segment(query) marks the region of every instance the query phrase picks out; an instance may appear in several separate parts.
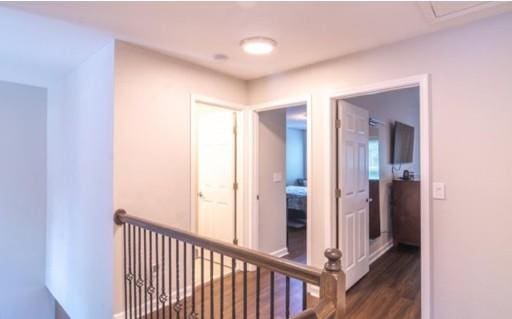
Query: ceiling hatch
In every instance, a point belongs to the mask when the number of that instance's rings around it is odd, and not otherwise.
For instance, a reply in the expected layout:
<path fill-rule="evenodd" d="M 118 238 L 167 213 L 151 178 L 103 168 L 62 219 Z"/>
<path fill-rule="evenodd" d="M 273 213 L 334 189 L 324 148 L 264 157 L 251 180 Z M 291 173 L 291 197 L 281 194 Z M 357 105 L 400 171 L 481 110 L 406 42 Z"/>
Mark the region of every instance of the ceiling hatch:
<path fill-rule="evenodd" d="M 453 1 L 448 2 L 440 1 L 428 1 L 430 2 L 420 3 L 420 6 L 426 14 L 429 20 L 445 20 L 462 16 L 484 10 L 495 6 L 500 4 L 496 2 L 480 1 L 461 1 L 457 2 Z"/>

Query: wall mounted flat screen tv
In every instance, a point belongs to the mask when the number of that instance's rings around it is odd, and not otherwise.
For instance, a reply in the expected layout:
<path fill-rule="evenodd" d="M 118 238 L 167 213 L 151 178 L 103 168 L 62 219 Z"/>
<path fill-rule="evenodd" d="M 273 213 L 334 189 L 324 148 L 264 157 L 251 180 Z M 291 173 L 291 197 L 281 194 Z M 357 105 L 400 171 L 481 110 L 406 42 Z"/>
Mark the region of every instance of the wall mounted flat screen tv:
<path fill-rule="evenodd" d="M 408 125 L 400 122 L 396 121 L 393 128 L 392 137 L 392 156 L 391 160 L 392 164 L 413 163 L 414 136 L 414 127 Z"/>

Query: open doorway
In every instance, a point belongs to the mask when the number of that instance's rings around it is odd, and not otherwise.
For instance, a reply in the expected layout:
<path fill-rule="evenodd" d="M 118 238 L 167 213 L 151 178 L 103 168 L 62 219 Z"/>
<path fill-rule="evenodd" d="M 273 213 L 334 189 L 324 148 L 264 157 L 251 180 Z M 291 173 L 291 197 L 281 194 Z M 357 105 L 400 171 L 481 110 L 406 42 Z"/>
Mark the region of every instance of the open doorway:
<path fill-rule="evenodd" d="M 389 290 L 386 294 L 387 298 L 404 300 L 401 311 L 411 314 L 410 318 L 421 318 L 421 303 L 426 299 L 428 308 L 430 288 L 427 281 L 429 269 L 429 245 L 428 240 L 430 231 L 429 214 L 428 138 L 428 114 L 422 79 L 415 83 L 406 83 L 399 82 L 395 85 L 383 86 L 340 95 L 333 99 L 335 119 L 336 171 L 336 236 L 343 253 L 343 267 L 347 277 L 346 281 L 348 310 L 349 314 L 359 312 L 374 305 L 387 302 L 378 293 L 384 286 Z M 365 300 L 356 300 L 364 294 Z M 376 317 L 375 312 L 368 317 Z"/>
<path fill-rule="evenodd" d="M 257 228 L 257 249 L 278 256 L 306 264 L 308 259 L 310 212 L 310 201 L 308 183 L 310 159 L 309 147 L 310 141 L 309 102 L 305 101 L 286 104 L 257 107 L 254 110 L 254 139 L 255 143 L 254 176 L 257 201 L 254 210 L 257 220 L 255 224 Z"/>
<path fill-rule="evenodd" d="M 285 160 L 286 184 L 285 192 L 286 194 L 286 222 L 288 258 L 302 263 L 306 263 L 307 249 L 307 205 L 308 190 L 307 169 L 307 112 L 305 104 L 304 106 L 291 107 L 286 109 L 286 123 Z"/>

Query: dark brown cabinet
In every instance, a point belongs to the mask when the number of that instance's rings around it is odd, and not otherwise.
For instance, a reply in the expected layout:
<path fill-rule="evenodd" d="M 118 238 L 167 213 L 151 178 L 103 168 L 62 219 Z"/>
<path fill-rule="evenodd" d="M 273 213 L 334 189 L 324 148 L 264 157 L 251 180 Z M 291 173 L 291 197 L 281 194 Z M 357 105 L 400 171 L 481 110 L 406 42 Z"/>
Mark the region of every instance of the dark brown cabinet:
<path fill-rule="evenodd" d="M 369 221 L 370 229 L 369 234 L 370 239 L 375 239 L 381 235 L 380 216 L 380 195 L 379 186 L 380 180 L 369 180 L 369 194 L 370 198 L 369 209 Z"/>
<path fill-rule="evenodd" d="M 421 238 L 420 190 L 420 181 L 394 180 L 392 184 L 392 198 L 391 202 L 393 229 L 393 237 L 395 246 L 400 243 L 409 245 L 420 246 Z"/>

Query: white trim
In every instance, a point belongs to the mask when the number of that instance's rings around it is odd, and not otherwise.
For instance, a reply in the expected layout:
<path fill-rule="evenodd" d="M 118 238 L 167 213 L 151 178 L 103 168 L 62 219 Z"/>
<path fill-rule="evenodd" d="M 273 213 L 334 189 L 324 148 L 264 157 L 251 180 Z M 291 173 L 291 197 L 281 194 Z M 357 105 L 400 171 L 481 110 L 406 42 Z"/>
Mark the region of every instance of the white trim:
<path fill-rule="evenodd" d="M 286 247 L 280 249 L 270 253 L 270 255 L 280 258 L 285 256 L 289 254 L 288 248 Z"/>
<path fill-rule="evenodd" d="M 393 240 L 390 240 L 385 244 L 377 249 L 377 250 L 370 254 L 369 258 L 369 262 L 370 266 L 372 264 L 393 247 Z"/>
<path fill-rule="evenodd" d="M 190 140 L 191 144 L 190 153 L 191 158 L 190 175 L 190 231 L 197 233 L 197 177 L 197 109 L 197 102 L 231 110 L 237 112 L 237 134 L 238 161 L 236 162 L 238 174 L 238 183 L 239 187 L 237 193 L 237 235 L 240 245 L 246 245 L 244 240 L 245 234 L 244 223 L 246 190 L 245 183 L 245 171 L 244 167 L 246 159 L 244 142 L 245 136 L 245 124 L 243 110 L 246 109 L 246 106 L 217 99 L 192 93 L 190 97 Z"/>
<path fill-rule="evenodd" d="M 311 296 L 318 298 L 320 297 L 320 288 L 319 286 L 309 285 L 308 283 L 308 291 Z"/>
<path fill-rule="evenodd" d="M 420 93 L 420 152 L 421 200 L 421 302 L 422 308 L 421 319 L 431 319 L 432 303 L 431 288 L 432 284 L 431 279 L 431 272 L 432 266 L 431 255 L 432 253 L 431 236 L 431 123 L 430 88 L 430 78 L 429 74 L 422 74 L 346 89 L 330 94 L 328 104 L 330 107 L 329 115 L 330 125 L 325 125 L 325 130 L 329 130 L 325 136 L 331 136 L 331 141 L 327 144 L 329 149 L 325 151 L 329 154 L 328 159 L 332 164 L 327 166 L 332 170 L 334 164 L 333 131 L 333 101 L 369 94 L 373 94 L 411 87 L 419 87 Z M 328 191 L 325 195 L 325 201 L 331 204 L 330 215 L 326 220 L 331 221 L 335 213 L 335 200 L 334 191 Z M 331 173 L 325 182 L 326 189 L 333 190 L 333 178 Z M 334 244 L 332 233 L 327 237 L 331 239 L 330 245 Z M 333 228 L 325 228 L 332 232 Z M 342 235 L 340 231 L 340 240 Z"/>
<path fill-rule="evenodd" d="M 215 98 L 197 94 L 193 93 L 191 93 L 191 106 L 199 102 L 223 108 L 227 108 L 236 111 L 241 111 L 247 108 L 247 106 Z"/>
<path fill-rule="evenodd" d="M 258 137 L 259 112 L 298 106 L 306 104 L 307 116 L 307 139 L 306 143 L 307 153 L 307 175 L 308 185 L 306 229 L 307 257 L 307 264 L 311 266 L 312 232 L 312 199 L 313 187 L 311 187 L 312 179 L 313 156 L 312 155 L 312 121 L 313 117 L 312 110 L 312 99 L 310 94 L 303 96 L 277 100 L 251 106 L 248 111 L 248 126 L 249 130 L 247 143 L 248 147 L 247 150 L 252 154 L 249 161 L 247 178 L 248 180 L 248 209 L 247 216 L 249 231 L 251 238 L 248 240 L 250 248 L 258 250 L 258 201 L 257 199 L 259 187 L 258 182 L 258 169 L 259 155 L 257 146 L 259 142 Z"/>

